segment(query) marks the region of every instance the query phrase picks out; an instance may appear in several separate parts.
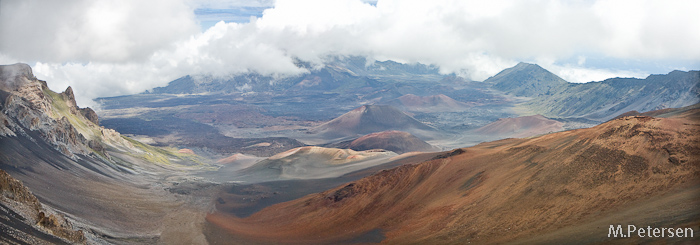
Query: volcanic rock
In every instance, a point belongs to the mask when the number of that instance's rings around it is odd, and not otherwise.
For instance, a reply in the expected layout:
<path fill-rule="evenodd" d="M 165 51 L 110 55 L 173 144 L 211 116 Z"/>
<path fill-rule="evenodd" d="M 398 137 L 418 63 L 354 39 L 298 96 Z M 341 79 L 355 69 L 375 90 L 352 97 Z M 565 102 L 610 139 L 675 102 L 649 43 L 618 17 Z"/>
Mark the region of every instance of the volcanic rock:
<path fill-rule="evenodd" d="M 31 241 L 37 241 L 62 242 L 61 238 L 74 243 L 80 243 L 85 241 L 85 237 L 82 231 L 73 229 L 72 224 L 61 215 L 54 211 L 45 209 L 36 197 L 18 180 L 14 178 L 3 170 L 0 170 L 0 211 L 0 216 L 3 220 L 0 224 L 0 229 L 7 233 L 0 236 L 0 242 L 9 237 L 16 241 L 24 241 L 28 243 Z"/>

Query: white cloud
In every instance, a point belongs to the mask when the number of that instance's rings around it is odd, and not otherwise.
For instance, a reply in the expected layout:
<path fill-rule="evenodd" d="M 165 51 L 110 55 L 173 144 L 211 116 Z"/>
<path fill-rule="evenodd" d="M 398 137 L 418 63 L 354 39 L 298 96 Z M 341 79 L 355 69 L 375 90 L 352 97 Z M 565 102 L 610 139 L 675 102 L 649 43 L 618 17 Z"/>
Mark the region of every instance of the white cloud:
<path fill-rule="evenodd" d="M 551 64 L 539 64 L 544 68 L 556 74 L 564 80 L 574 83 L 582 83 L 598 81 L 602 81 L 609 78 L 621 77 L 628 78 L 632 77 L 637 78 L 645 78 L 650 74 L 636 70 L 620 70 L 600 68 L 591 68 L 575 65 L 568 64 L 566 65 L 558 65 L 549 63 Z"/>
<path fill-rule="evenodd" d="M 121 63 L 117 64 L 107 63 L 89 63 L 85 64 L 71 63 L 62 64 L 37 62 L 33 70 L 38 79 L 46 80 L 49 88 L 55 91 L 62 92 L 69 86 L 73 87 L 77 103 L 81 106 L 89 106 L 94 108 L 97 105 L 91 100 L 97 97 L 106 95 L 111 96 L 136 93 L 141 92 L 154 86 L 162 85 L 181 76 L 187 74 L 170 67 L 156 67 L 155 65 L 139 63 Z"/>
<path fill-rule="evenodd" d="M 194 8 L 199 8 L 222 9 L 226 9 L 246 7 L 273 7 L 275 0 L 188 0 L 187 3 Z"/>
<path fill-rule="evenodd" d="M 137 0 L 99 0 L 29 1 L 8 0 L 0 2 L 0 52 L 24 61 L 61 62 L 124 62 L 136 60 L 146 60 L 153 52 L 171 44 L 175 40 L 197 33 L 199 29 L 194 20 L 194 14 L 190 7 L 181 2 L 162 0 L 141 1 Z"/>
<path fill-rule="evenodd" d="M 297 74 L 306 71 L 293 66 L 293 59 L 298 58 L 318 64 L 329 55 L 360 55 L 379 60 L 394 60 L 438 65 L 444 73 L 454 72 L 475 80 L 482 80 L 520 61 L 534 61 L 571 82 L 584 82 L 618 76 L 644 77 L 650 72 L 631 69 L 611 69 L 595 66 L 593 54 L 614 59 L 680 60 L 695 70 L 700 58 L 700 50 L 695 47 L 700 38 L 700 16 L 695 13 L 700 7 L 698 1 L 580 1 L 536 0 L 530 1 L 382 0 L 372 4 L 357 0 L 309 0 L 301 1 L 279 0 L 259 18 L 253 18 L 250 23 L 220 23 L 200 33 L 192 10 L 200 8 L 267 7 L 273 3 L 265 0 L 249 2 L 211 0 L 200 2 L 190 0 L 172 1 L 159 0 L 149 1 L 72 0 L 59 2 L 2 0 L 0 7 L 0 61 L 19 61 L 32 63 L 38 76 L 56 85 L 58 91 L 72 84 L 80 104 L 87 104 L 93 97 L 135 93 L 164 84 L 182 75 L 204 73 L 219 75 L 250 71 L 281 75 Z"/>
<path fill-rule="evenodd" d="M 597 48 L 602 52 L 618 58 L 631 58 L 635 59 L 646 58 L 656 59 L 675 58 L 700 60 L 700 49 L 694 48 L 700 40 L 700 18 L 698 11 L 700 7 L 700 1 L 686 0 L 668 1 L 630 0 L 622 1 L 598 1 L 591 7 L 596 17 L 600 19 L 605 26 L 605 32 L 598 37 Z"/>

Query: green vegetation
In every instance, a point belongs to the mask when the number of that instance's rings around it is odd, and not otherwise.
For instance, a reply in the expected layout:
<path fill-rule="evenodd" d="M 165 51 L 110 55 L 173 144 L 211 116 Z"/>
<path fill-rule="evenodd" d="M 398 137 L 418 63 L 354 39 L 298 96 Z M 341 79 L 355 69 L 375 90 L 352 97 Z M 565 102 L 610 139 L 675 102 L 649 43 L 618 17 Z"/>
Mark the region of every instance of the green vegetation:
<path fill-rule="evenodd" d="M 78 115 L 71 113 L 69 105 L 62 94 L 54 92 L 48 89 L 42 91 L 51 98 L 52 108 L 52 118 L 59 121 L 63 116 L 70 122 L 77 131 L 89 140 L 95 140 L 104 143 L 103 137 L 101 137 L 102 133 L 99 126 L 87 121 L 82 115 Z M 195 155 L 179 153 L 177 149 L 171 148 L 160 148 L 148 145 L 125 136 L 121 137 L 126 140 L 141 151 L 141 153 L 133 152 L 128 153 L 131 155 L 145 160 L 149 162 L 163 164 L 173 164 L 173 159 L 176 162 L 184 162 L 193 163 L 197 165 L 204 165 L 199 156 Z M 103 158 L 108 159 L 104 153 L 89 149 Z"/>
<path fill-rule="evenodd" d="M 81 116 L 76 115 L 70 112 L 70 109 L 66 101 L 61 94 L 52 91 L 48 89 L 43 89 L 44 93 L 50 97 L 51 99 L 54 114 L 51 115 L 54 119 L 59 120 L 63 117 L 66 117 L 71 124 L 75 127 L 78 132 L 88 139 L 98 139 L 101 132 L 99 128 L 95 125 L 85 119 Z"/>
<path fill-rule="evenodd" d="M 140 158 L 153 163 L 157 163 L 169 165 L 174 163 L 172 160 L 175 160 L 194 163 L 198 165 L 206 165 L 201 161 L 201 157 L 195 155 L 180 153 L 179 154 L 178 149 L 172 148 L 163 148 L 151 146 L 125 136 L 121 137 L 128 141 L 133 145 L 144 153 L 139 154 L 131 152 L 130 155 Z"/>

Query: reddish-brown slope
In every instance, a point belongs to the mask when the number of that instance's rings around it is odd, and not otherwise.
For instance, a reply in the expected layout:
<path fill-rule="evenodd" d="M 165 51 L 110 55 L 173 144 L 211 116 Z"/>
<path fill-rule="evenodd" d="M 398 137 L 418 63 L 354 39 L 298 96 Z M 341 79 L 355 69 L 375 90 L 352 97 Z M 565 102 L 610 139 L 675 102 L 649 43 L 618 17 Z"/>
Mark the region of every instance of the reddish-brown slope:
<path fill-rule="evenodd" d="M 377 132 L 392 130 L 396 130 L 407 131 L 413 133 L 431 131 L 435 129 L 422 123 L 410 116 L 394 107 L 386 105 L 366 105 L 355 109 L 336 118 L 313 129 L 312 132 L 315 132 L 335 137 L 340 136 L 362 135 Z"/>
<path fill-rule="evenodd" d="M 366 135 L 352 141 L 347 146 L 347 148 L 360 151 L 376 149 L 382 149 L 392 151 L 400 154 L 408 152 L 418 151 L 427 152 L 440 150 L 407 132 L 397 131 L 391 130 L 393 131 L 385 131 Z"/>
<path fill-rule="evenodd" d="M 562 131 L 564 123 L 555 120 L 549 119 L 541 115 L 534 115 L 532 116 L 527 116 L 512 118 L 502 118 L 494 122 L 475 130 L 478 134 L 490 135 L 504 137 L 515 137 L 520 138 L 555 132 Z"/>
<path fill-rule="evenodd" d="M 665 118 L 676 117 L 684 117 L 689 118 L 700 119 L 699 117 L 700 110 L 696 110 L 700 108 L 700 103 L 684 107 L 678 108 L 669 108 L 651 111 L 641 113 L 637 111 L 632 111 L 626 112 L 614 118 L 615 119 L 622 118 L 628 116 L 640 116 L 661 117 Z"/>
<path fill-rule="evenodd" d="M 626 117 L 591 128 L 562 132 L 529 139 L 510 139 L 487 143 L 460 150 L 417 165 L 404 165 L 325 192 L 269 207 L 243 220 L 218 212 L 207 216 L 208 221 L 231 232 L 237 238 L 265 242 L 334 242 L 355 237 L 369 231 L 381 228 L 388 243 L 486 243 L 516 241 L 556 233 L 571 227 L 578 227 L 567 237 L 557 237 L 569 241 L 601 242 L 607 240 L 607 227 L 600 227 L 596 220 L 609 217 L 620 217 L 613 222 L 620 224 L 642 218 L 653 221 L 656 227 L 693 227 L 697 229 L 699 222 L 697 191 L 692 191 L 700 182 L 700 124 L 685 118 L 666 119 L 645 117 Z M 622 215 L 627 210 L 644 212 Z M 696 200 L 690 203 L 678 203 L 682 200 Z M 683 197 L 676 200 L 666 198 L 675 196 Z M 580 238 L 574 234 L 589 234 Z M 656 205 L 660 199 L 665 205 Z"/>

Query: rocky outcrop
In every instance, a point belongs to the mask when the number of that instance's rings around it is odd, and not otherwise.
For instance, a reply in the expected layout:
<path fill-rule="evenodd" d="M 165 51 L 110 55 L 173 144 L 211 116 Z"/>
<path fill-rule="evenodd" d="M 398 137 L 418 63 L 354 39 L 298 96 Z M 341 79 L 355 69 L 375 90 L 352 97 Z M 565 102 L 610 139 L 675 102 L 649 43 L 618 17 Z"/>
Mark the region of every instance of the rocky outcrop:
<path fill-rule="evenodd" d="M 0 191 L 2 194 L 2 198 L 5 199 L 5 198 L 25 204 L 29 208 L 37 211 L 41 209 L 41 205 L 36 197 L 18 180 L 11 177 L 8 173 L 3 170 L 0 170 Z"/>
<path fill-rule="evenodd" d="M 6 100 L 2 112 L 9 117 L 8 121 L 13 119 L 21 126 L 31 131 L 38 131 L 42 138 L 54 146 L 65 155 L 74 159 L 74 154 L 81 154 L 86 155 L 90 153 L 87 147 L 87 141 L 84 136 L 80 134 L 65 116 L 57 120 L 52 118 L 41 110 L 37 110 L 38 105 L 42 105 L 43 102 L 35 103 L 15 94 L 11 94 Z"/>
<path fill-rule="evenodd" d="M 75 158 L 75 154 L 89 155 L 94 151 L 105 155 L 105 144 L 133 148 L 131 143 L 122 138 L 117 132 L 98 126 L 98 116 L 91 108 L 78 108 L 73 90 L 70 86 L 62 93 L 58 94 L 50 91 L 45 81 L 38 80 L 32 73 L 31 68 L 25 64 L 13 64 L 15 65 L 0 66 L 0 88 L 2 92 L 0 99 L 4 100 L 0 105 L 0 136 L 14 136 L 19 133 L 26 134 L 24 130 L 37 131 L 43 140 L 54 146 L 59 151 L 68 157 Z"/>
<path fill-rule="evenodd" d="M 27 81 L 32 79 L 36 79 L 33 74 L 30 66 L 26 64 L 16 63 L 18 64 L 0 66 L 0 90 L 8 91 L 12 91 L 17 90 L 22 86 L 26 85 Z"/>
<path fill-rule="evenodd" d="M 61 95 L 62 97 L 69 109 L 72 114 L 77 115 L 79 112 L 77 104 L 72 88 L 69 86 Z"/>
<path fill-rule="evenodd" d="M 17 128 L 16 127 L 12 120 L 8 119 L 6 115 L 2 113 L 0 113 L 0 137 L 7 136 L 17 136 L 14 132 L 13 128 Z"/>
<path fill-rule="evenodd" d="M 98 116 L 95 111 L 88 107 L 84 108 L 80 108 L 78 109 L 81 115 L 96 125 L 99 125 L 99 121 Z"/>
<path fill-rule="evenodd" d="M 3 222 L 2 226 L 6 225 L 10 227 L 3 227 L 3 231 L 12 230 L 5 235 L 12 237 L 17 240 L 27 241 L 27 243 L 46 237 L 55 236 L 71 243 L 84 243 L 86 240 L 83 231 L 75 230 L 72 224 L 62 215 L 42 206 L 37 197 L 33 195 L 29 189 L 22 184 L 22 182 L 14 178 L 3 170 L 0 170 L 0 204 L 5 207 L 11 210 L 11 212 L 0 212 L 0 217 L 10 221 L 20 220 L 16 222 Z M 46 234 L 36 234 L 18 227 L 12 227 L 23 220 L 26 225 Z M 20 217 L 13 215 L 4 215 L 12 213 L 19 215 Z"/>

